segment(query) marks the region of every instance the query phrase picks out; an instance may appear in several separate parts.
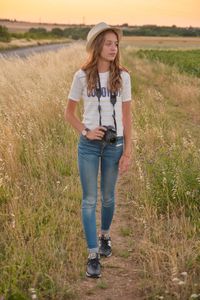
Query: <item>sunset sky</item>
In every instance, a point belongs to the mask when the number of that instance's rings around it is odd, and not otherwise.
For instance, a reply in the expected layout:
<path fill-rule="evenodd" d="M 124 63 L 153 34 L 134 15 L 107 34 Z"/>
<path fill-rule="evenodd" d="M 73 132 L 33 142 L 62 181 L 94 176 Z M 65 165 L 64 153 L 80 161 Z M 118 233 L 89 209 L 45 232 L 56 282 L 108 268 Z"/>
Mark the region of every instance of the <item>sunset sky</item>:
<path fill-rule="evenodd" d="M 38 22 L 65 23 L 74 23 L 95 24 L 102 21 L 109 23 L 110 25 L 127 23 L 130 25 L 143 25 L 147 24 L 166 25 L 175 25 L 184 27 L 189 26 L 200 27 L 200 0 L 102 0 L 98 1 L 94 0 L 29 0 L 0 0 L 0 18 L 4 18 Z"/>

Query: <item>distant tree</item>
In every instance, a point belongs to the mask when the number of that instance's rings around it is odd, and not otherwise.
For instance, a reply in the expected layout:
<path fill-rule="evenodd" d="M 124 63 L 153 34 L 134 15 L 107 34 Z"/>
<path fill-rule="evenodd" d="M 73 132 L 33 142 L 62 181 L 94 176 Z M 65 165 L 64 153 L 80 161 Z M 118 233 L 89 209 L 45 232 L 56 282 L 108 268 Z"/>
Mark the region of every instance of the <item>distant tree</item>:
<path fill-rule="evenodd" d="M 59 28 L 53 28 L 51 31 L 52 34 L 60 37 L 64 35 L 63 30 Z"/>
<path fill-rule="evenodd" d="M 128 27 L 129 26 L 128 23 L 124 23 L 120 26 L 124 27 Z"/>
<path fill-rule="evenodd" d="M 81 39 L 86 39 L 88 33 L 90 29 L 90 27 L 72 27 L 70 28 L 65 28 L 63 31 L 65 37 L 68 37 L 76 40 Z"/>
<path fill-rule="evenodd" d="M 39 27 L 37 28 L 30 28 L 29 31 L 30 33 L 45 34 L 47 33 L 47 30 L 45 28 Z"/>
<path fill-rule="evenodd" d="M 7 42 L 9 42 L 11 38 L 10 37 L 10 33 L 9 35 L 8 28 L 4 26 L 2 26 L 0 24 L 0 41 Z"/>

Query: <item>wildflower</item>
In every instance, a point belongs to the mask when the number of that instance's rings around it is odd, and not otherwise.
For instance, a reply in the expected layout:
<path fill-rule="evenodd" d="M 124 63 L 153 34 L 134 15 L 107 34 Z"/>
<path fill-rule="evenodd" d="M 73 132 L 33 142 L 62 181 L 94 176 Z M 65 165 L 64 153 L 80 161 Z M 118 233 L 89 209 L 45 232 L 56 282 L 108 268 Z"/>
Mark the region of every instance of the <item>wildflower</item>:
<path fill-rule="evenodd" d="M 180 280 L 180 279 L 176 277 L 171 280 L 174 282 L 179 282 Z"/>
<path fill-rule="evenodd" d="M 185 195 L 186 193 L 186 196 L 190 196 L 191 194 L 191 192 L 190 191 L 186 191 Z"/>
<path fill-rule="evenodd" d="M 38 299 L 36 293 L 35 289 L 34 288 L 30 288 L 29 290 L 31 297 L 32 300 L 37 300 Z"/>
<path fill-rule="evenodd" d="M 11 222 L 12 228 L 15 228 L 15 214 L 12 213 L 10 214 L 11 218 Z"/>
<path fill-rule="evenodd" d="M 199 298 L 200 300 L 200 294 L 193 294 L 189 297 L 192 299 L 196 299 Z"/>
<path fill-rule="evenodd" d="M 178 285 L 185 285 L 185 281 L 181 281 L 181 279 L 178 283 Z"/>
<path fill-rule="evenodd" d="M 165 290 L 165 294 L 169 294 L 169 291 L 167 290 Z"/>
<path fill-rule="evenodd" d="M 187 275 L 187 272 L 182 272 L 181 275 L 185 277 L 187 277 L 188 273 Z"/>
<path fill-rule="evenodd" d="M 68 186 L 66 185 L 63 190 L 63 192 L 68 189 Z"/>
<path fill-rule="evenodd" d="M 167 182 L 167 181 L 166 177 L 163 177 L 163 184 L 164 186 Z"/>

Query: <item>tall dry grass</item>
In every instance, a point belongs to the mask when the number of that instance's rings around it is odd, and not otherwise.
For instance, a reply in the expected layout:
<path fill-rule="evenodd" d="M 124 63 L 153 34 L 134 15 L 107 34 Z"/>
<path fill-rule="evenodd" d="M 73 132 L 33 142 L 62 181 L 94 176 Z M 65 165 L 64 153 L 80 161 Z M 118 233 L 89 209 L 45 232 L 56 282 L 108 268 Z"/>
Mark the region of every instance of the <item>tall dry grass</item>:
<path fill-rule="evenodd" d="M 81 195 L 76 160 L 76 151 L 77 135 L 64 121 L 64 109 L 73 74 L 77 70 L 82 59 L 82 49 L 77 46 L 62 50 L 57 53 L 46 53 L 29 57 L 25 60 L 14 58 L 0 59 L 0 137 L 0 203 L 1 209 L 0 226 L 1 230 L 0 239 L 0 294 L 8 295 L 24 293 L 26 298 L 29 288 L 37 289 L 39 299 L 65 299 L 72 296 L 73 292 L 70 287 L 70 282 L 78 277 L 83 270 L 85 255 L 85 242 L 83 238 L 80 214 L 80 207 Z"/>
<path fill-rule="evenodd" d="M 154 63 L 147 60 L 141 60 L 136 57 L 130 47 L 126 54 L 125 60 L 132 70 L 133 87 L 135 102 L 133 114 L 133 128 L 134 160 L 133 169 L 128 182 L 126 181 L 129 202 L 132 202 L 132 212 L 133 260 L 138 262 L 141 275 L 141 287 L 146 299 L 178 299 L 185 300 L 200 297 L 200 243 L 199 239 L 200 227 L 200 137 L 200 80 L 178 74 L 177 68 L 172 68 L 159 63 Z"/>

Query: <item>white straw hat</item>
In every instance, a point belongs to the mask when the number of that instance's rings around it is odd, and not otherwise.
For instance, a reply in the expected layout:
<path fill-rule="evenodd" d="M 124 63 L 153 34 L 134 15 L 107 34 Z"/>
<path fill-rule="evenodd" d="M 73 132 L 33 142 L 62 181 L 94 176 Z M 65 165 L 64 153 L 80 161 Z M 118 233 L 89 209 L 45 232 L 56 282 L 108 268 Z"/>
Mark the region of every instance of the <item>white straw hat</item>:
<path fill-rule="evenodd" d="M 114 27 L 110 26 L 104 22 L 101 22 L 94 26 L 89 32 L 87 36 L 86 50 L 89 51 L 90 48 L 93 42 L 98 35 L 102 32 L 108 30 L 113 30 L 118 35 L 118 39 L 120 40 L 122 36 L 122 30 L 119 28 Z"/>

